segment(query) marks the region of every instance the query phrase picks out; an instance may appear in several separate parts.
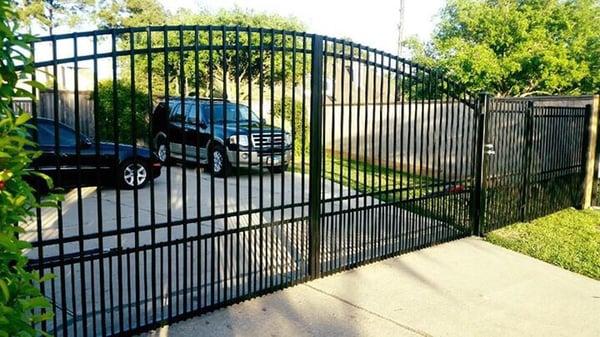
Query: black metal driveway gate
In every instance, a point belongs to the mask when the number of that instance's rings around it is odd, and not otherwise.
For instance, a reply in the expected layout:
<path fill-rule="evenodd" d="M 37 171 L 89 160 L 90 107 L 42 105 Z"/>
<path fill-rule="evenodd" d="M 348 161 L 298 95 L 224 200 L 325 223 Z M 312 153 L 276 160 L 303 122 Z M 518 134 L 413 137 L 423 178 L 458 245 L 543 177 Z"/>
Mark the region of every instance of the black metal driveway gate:
<path fill-rule="evenodd" d="M 355 43 L 312 34 L 242 27 L 167 26 L 96 31 L 44 37 L 34 44 L 37 79 L 48 84 L 42 100 L 28 103 L 37 123 L 52 121 L 53 148 L 44 150 L 54 164 L 35 168 L 53 171 L 58 185 L 74 181 L 59 209 L 38 209 L 22 236 L 34 245 L 29 252 L 31 268 L 57 276 L 40 287 L 51 301 L 54 317 L 39 327 L 56 336 L 131 335 L 314 278 L 398 254 L 471 234 L 477 210 L 470 198 L 481 198 L 475 189 L 483 178 L 474 174 L 482 166 L 482 152 L 477 149 L 482 102 L 436 72 L 384 52 Z M 162 167 L 160 176 L 143 187 L 125 189 L 121 183 L 106 183 L 106 177 L 119 181 L 126 163 L 138 162 L 132 181 L 151 170 L 147 150 L 170 160 Z M 169 119 L 157 124 L 153 110 L 160 103 L 170 109 Z M 236 166 L 223 178 L 208 173 L 217 163 Z M 125 151 L 131 160 L 115 157 Z M 257 115 L 243 115 L 246 107 Z"/>

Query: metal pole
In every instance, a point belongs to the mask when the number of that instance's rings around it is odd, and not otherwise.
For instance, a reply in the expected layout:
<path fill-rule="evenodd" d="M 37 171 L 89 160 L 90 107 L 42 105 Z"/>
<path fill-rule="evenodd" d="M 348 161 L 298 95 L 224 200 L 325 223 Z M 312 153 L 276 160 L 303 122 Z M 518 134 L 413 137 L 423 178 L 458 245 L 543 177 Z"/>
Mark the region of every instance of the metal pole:
<path fill-rule="evenodd" d="M 531 154 L 533 142 L 533 116 L 534 102 L 529 100 L 525 114 L 525 127 L 524 131 L 525 137 L 525 146 L 524 157 L 522 163 L 522 167 L 523 179 L 521 189 L 520 215 L 520 219 L 522 222 L 526 220 L 527 213 L 528 191 L 530 170 L 532 157 Z"/>
<path fill-rule="evenodd" d="M 321 164 L 321 138 L 323 103 L 322 99 L 323 85 L 323 40 L 322 36 L 315 35 L 312 39 L 311 70 L 311 90 L 310 125 L 310 145 L 309 156 L 310 160 L 309 179 L 309 273 L 312 278 L 318 278 L 320 274 L 320 222 L 321 176 L 320 172 Z"/>
<path fill-rule="evenodd" d="M 397 55 L 401 57 L 403 52 L 404 31 L 405 21 L 405 2 L 404 0 L 400 0 L 399 9 L 399 19 L 397 27 L 398 34 L 397 45 Z"/>
<path fill-rule="evenodd" d="M 484 149 L 485 145 L 487 122 L 487 111 L 488 111 L 490 95 L 487 93 L 481 93 L 478 98 L 477 111 L 476 109 L 477 125 L 477 129 L 475 166 L 475 185 L 473 191 L 471 207 L 472 223 L 472 234 L 480 236 L 482 232 L 485 214 L 484 210 L 485 206 L 485 187 L 484 180 L 486 179 L 485 164 L 485 153 Z"/>
<path fill-rule="evenodd" d="M 600 123 L 597 123 L 596 130 L 596 136 L 597 134 L 595 145 L 595 156 L 593 174 L 591 197 L 591 205 L 598 206 L 599 202 L 597 194 L 598 194 L 598 180 L 599 178 L 598 173 L 600 162 L 600 144 L 598 144 L 600 140 L 598 136 L 600 133 Z M 594 95 L 593 98 L 594 106 L 596 110 L 600 109 L 600 95 Z M 600 115 L 600 111 L 596 113 Z"/>

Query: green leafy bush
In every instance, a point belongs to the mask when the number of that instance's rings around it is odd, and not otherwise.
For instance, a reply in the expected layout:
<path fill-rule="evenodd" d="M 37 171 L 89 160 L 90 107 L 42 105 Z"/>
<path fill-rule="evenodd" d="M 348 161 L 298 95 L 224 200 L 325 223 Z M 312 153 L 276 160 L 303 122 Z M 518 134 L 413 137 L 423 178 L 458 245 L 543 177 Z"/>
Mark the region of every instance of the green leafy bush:
<path fill-rule="evenodd" d="M 39 203 L 34 195 L 31 187 L 25 182 L 24 178 L 31 173 L 27 169 L 33 158 L 39 154 L 27 149 L 36 145 L 27 139 L 28 135 L 26 123 L 30 116 L 24 113 L 15 118 L 9 111 L 5 110 L 3 105 L 0 115 L 0 290 L 0 336 L 32 336 L 38 334 L 31 324 L 52 317 L 52 313 L 38 311 L 34 314 L 32 309 L 49 308 L 49 303 L 41 294 L 37 284 L 43 281 L 37 273 L 28 271 L 27 266 L 28 259 L 23 254 L 23 250 L 30 248 L 30 244 L 17 239 L 17 235 L 24 230 L 20 227 L 15 225 L 25 220 L 32 215 L 32 210 L 37 206 L 55 206 L 51 199 Z M 49 273 L 44 279 L 50 278 Z"/>
<path fill-rule="evenodd" d="M 24 230 L 17 225 L 30 217 L 36 206 L 55 206 L 51 198 L 43 202 L 39 202 L 32 189 L 23 179 L 32 174 L 28 169 L 33 158 L 39 154 L 35 149 L 36 145 L 29 138 L 29 115 L 15 113 L 12 108 L 12 97 L 27 97 L 34 99 L 33 94 L 17 86 L 21 84 L 31 87 L 41 88 L 41 84 L 27 79 L 33 71 L 31 60 L 28 55 L 29 45 L 33 40 L 32 36 L 18 33 L 18 19 L 12 7 L 12 1 L 0 0 L 0 40 L 2 41 L 0 69 L 0 147 L 0 336 L 34 336 L 42 333 L 34 328 L 34 324 L 52 317 L 52 312 L 46 311 L 49 306 L 48 300 L 40 294 L 39 283 L 51 275 L 40 278 L 37 273 L 29 271 L 27 266 L 28 260 L 23 251 L 30 247 L 29 243 L 19 240 L 17 235 Z M 17 66 L 22 66 L 21 70 L 17 72 Z"/>
<path fill-rule="evenodd" d="M 148 94 L 138 89 L 132 90 L 130 82 L 125 80 L 118 80 L 113 87 L 113 80 L 105 80 L 98 83 L 98 106 L 97 115 L 99 128 L 98 133 L 101 141 L 115 141 L 115 129 L 117 130 L 118 140 L 119 143 L 131 143 L 134 136 L 136 140 L 147 137 L 149 130 L 149 113 Z M 135 123 L 135 134 L 133 136 L 132 113 L 132 94 L 134 99 Z M 115 123 L 113 104 L 116 108 L 117 123 Z M 113 102 L 113 94 L 116 88 L 116 102 Z"/>
<path fill-rule="evenodd" d="M 281 101 L 276 101 L 274 104 L 274 109 L 273 113 L 275 117 L 280 118 L 282 117 L 282 112 L 286 123 L 286 132 L 293 133 L 294 139 L 293 138 L 294 146 L 294 155 L 298 158 L 304 153 L 307 161 L 308 160 L 310 145 L 310 137 L 309 132 L 310 128 L 309 115 L 309 108 L 305 106 L 304 117 L 303 119 L 303 106 L 301 101 L 292 102 L 291 100 L 286 100 L 284 106 Z M 294 125 L 293 130 L 291 126 L 292 122 Z"/>

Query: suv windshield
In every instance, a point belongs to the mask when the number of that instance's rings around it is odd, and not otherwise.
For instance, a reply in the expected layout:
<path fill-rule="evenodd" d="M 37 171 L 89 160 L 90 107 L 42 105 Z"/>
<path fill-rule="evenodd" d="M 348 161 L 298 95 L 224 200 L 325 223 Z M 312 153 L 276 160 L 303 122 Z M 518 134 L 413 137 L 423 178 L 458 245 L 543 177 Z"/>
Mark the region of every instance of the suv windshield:
<path fill-rule="evenodd" d="M 222 102 L 216 103 L 213 104 L 213 119 L 214 123 L 231 122 L 237 122 L 237 112 L 239 109 L 239 122 L 246 122 L 250 121 L 254 122 L 258 122 L 260 121 L 256 114 L 250 111 L 247 106 L 239 104 L 231 103 L 226 103 L 226 112 L 224 113 L 224 105 Z M 202 118 L 208 124 L 211 120 L 211 107 L 210 103 L 201 104 Z M 189 116 L 188 119 L 195 119 L 195 113 L 193 116 Z"/>

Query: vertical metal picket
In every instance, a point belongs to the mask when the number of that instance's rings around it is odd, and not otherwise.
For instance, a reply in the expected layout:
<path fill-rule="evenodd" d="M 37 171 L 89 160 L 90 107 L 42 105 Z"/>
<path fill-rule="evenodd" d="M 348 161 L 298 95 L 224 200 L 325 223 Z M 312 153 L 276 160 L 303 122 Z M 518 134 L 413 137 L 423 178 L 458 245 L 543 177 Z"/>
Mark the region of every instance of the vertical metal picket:
<path fill-rule="evenodd" d="M 320 201 L 321 191 L 321 139 L 323 103 L 322 97 L 323 85 L 323 37 L 316 35 L 312 37 L 311 60 L 311 87 L 310 120 L 310 136 L 309 159 L 310 163 L 309 176 L 309 272 L 310 278 L 318 278 L 320 275 L 320 209 L 321 205 Z"/>

